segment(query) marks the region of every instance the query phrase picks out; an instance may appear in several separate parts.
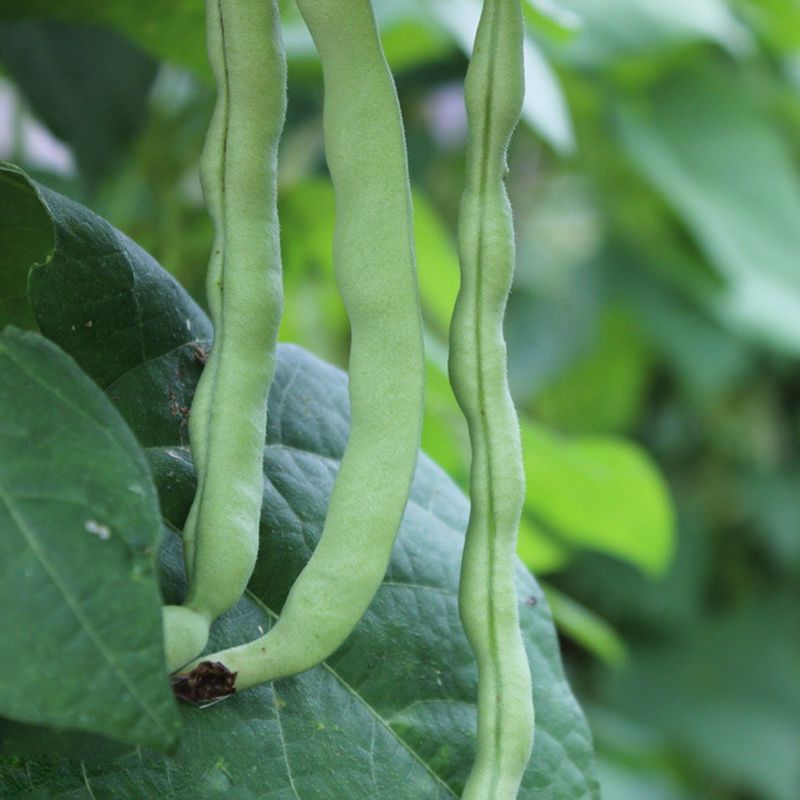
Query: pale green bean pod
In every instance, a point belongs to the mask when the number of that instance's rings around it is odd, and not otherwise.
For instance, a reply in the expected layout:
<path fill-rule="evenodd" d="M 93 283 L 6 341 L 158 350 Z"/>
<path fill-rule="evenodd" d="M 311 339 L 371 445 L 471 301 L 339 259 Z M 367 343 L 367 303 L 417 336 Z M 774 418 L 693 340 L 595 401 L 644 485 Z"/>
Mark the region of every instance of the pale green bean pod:
<path fill-rule="evenodd" d="M 206 40 L 210 63 L 216 86 L 216 103 L 205 141 L 200 163 L 200 175 L 206 206 L 214 228 L 214 237 L 206 277 L 206 292 L 213 329 L 217 333 L 222 327 L 222 277 L 225 240 L 224 211 L 224 163 L 227 131 L 230 113 L 221 16 L 218 1 L 207 2 L 206 25 Z M 189 420 L 189 430 L 192 458 L 198 483 L 196 494 L 182 533 L 184 560 L 187 577 L 192 574 L 194 566 L 194 547 L 197 517 L 204 485 L 210 422 L 210 415 L 220 350 L 212 346 L 194 395 Z"/>
<path fill-rule="evenodd" d="M 466 178 L 459 219 L 459 257 L 463 276 L 451 326 L 449 372 L 455 395 L 468 421 L 472 452 L 470 483 L 471 511 L 465 543 L 459 591 L 459 607 L 464 628 L 479 665 L 477 756 L 462 797 L 466 800 L 507 800 L 515 799 L 532 747 L 534 721 L 530 671 L 521 635 L 514 579 L 516 540 L 524 494 L 524 478 L 518 421 L 507 383 L 503 317 L 514 268 L 514 243 L 511 211 L 504 184 L 507 146 L 521 111 L 523 92 L 522 42 L 523 24 L 520 0 L 485 0 L 465 85 L 468 125 Z"/>
<path fill-rule="evenodd" d="M 394 84 L 383 54 L 369 0 L 299 0 L 298 4 L 320 53 L 325 83 L 324 119 L 326 154 L 337 200 L 334 257 L 338 284 L 351 324 L 350 382 L 351 434 L 335 481 L 321 539 L 290 592 L 276 625 L 260 639 L 205 657 L 237 674 L 234 685 L 237 690 L 311 669 L 332 653 L 347 637 L 367 609 L 385 574 L 394 541 L 407 502 L 418 454 L 423 404 L 424 359 L 413 247 L 412 216 L 404 136 Z"/>
<path fill-rule="evenodd" d="M 267 397 L 274 369 L 277 334 L 282 310 L 282 293 L 277 205 L 277 150 L 286 107 L 286 67 L 275 0 L 207 0 L 210 60 L 221 89 L 204 154 L 203 174 L 204 188 L 216 231 L 208 278 L 209 302 L 216 329 L 210 369 L 204 370 L 192 411 L 195 454 L 199 481 L 195 505 L 187 521 L 186 553 L 189 587 L 184 606 L 164 608 L 165 640 L 168 668 L 176 669 L 198 654 L 205 646 L 211 621 L 229 609 L 243 593 L 256 561 L 263 488 L 263 459 Z"/>

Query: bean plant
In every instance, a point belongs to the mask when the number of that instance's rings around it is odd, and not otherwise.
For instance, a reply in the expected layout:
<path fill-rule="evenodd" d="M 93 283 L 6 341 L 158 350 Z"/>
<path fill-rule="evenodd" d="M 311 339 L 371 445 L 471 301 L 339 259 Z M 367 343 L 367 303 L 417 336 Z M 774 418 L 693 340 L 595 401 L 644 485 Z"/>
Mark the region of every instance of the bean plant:
<path fill-rule="evenodd" d="M 81 776 L 86 797 L 180 797 L 192 784 L 202 797 L 460 797 L 476 800 L 596 797 L 587 730 L 564 681 L 546 604 L 536 583 L 515 563 L 516 537 L 525 493 L 518 424 L 506 377 L 503 315 L 514 268 L 514 232 L 506 188 L 506 151 L 523 103 L 523 23 L 520 0 L 485 0 L 464 88 L 469 132 L 458 238 L 462 280 L 450 330 L 450 381 L 469 428 L 472 457 L 469 508 L 457 490 L 419 451 L 424 399 L 424 335 L 417 287 L 410 187 L 401 109 L 369 0 L 297 0 L 323 65 L 325 158 L 337 201 L 333 250 L 337 281 L 351 329 L 348 380 L 301 351 L 276 345 L 283 304 L 277 199 L 278 147 L 287 105 L 287 70 L 276 0 L 206 0 L 206 37 L 217 97 L 200 164 L 203 195 L 215 228 L 206 282 L 210 319 L 135 245 L 88 212 L 7 165 L 1 173 L 5 207 L 46 244 L 44 257 L 15 253 L 8 263 L 28 264 L 25 288 L 40 335 L 7 327 L 0 343 L 0 530 L 6 591 L 31 591 L 26 575 L 47 586 L 70 625 L 32 627 L 34 661 L 7 660 L 0 672 L 0 795 L 42 797 L 49 780 Z M 71 465 L 70 480 L 34 487 L 36 471 L 70 440 L 80 441 L 90 464 Z M 19 621 L 6 620 L 6 651 L 17 652 L 26 620 L 48 619 L 46 603 L 35 601 Z M 81 529 L 78 563 L 55 544 L 53 502 L 62 504 L 58 525 Z M 200 736 L 226 752 L 200 773 L 191 766 Z M 266 708 L 272 716 L 239 758 L 222 741 L 259 726 Z M 263 785 L 258 760 L 269 754 L 287 767 L 282 784 Z M 148 400 L 167 381 L 169 419 L 152 427 Z M 420 617 L 408 607 L 412 590 L 441 593 Z M 98 582 L 81 565 L 119 546 Z M 17 468 L 13 450 L 22 434 L 31 438 L 35 457 Z M 48 434 L 37 420 L 44 401 L 65 419 Z M 312 545 L 286 538 L 293 521 L 315 526 Z M 385 668 L 395 677 L 370 697 L 370 673 Z M 421 676 L 428 688 L 396 703 L 410 677 Z M 84 269 L 95 269 L 88 297 L 60 287 L 79 286 Z M 368 724 L 341 705 L 343 695 L 364 704 Z M 298 764 L 317 769 L 328 758 L 324 790 Z M 131 298 L 132 320 L 120 325 L 117 297 Z M 309 702 L 314 724 L 302 731 L 297 710 Z M 472 654 L 454 636 L 457 612 Z M 333 436 L 323 420 L 333 412 L 343 423 Z M 106 608 L 92 602 L 112 595 L 113 583 L 124 587 Z M 409 637 L 389 629 L 410 616 Z M 425 577 L 437 562 L 451 577 Z M 164 601 L 160 611 L 154 581 L 159 571 Z M 44 681 L 59 688 L 32 700 Z M 71 661 L 75 638 L 90 641 Z M 544 733 L 534 734 L 534 700 Z M 343 751 L 355 762 L 332 766 Z M 367 770 L 354 753 L 369 754 Z"/>

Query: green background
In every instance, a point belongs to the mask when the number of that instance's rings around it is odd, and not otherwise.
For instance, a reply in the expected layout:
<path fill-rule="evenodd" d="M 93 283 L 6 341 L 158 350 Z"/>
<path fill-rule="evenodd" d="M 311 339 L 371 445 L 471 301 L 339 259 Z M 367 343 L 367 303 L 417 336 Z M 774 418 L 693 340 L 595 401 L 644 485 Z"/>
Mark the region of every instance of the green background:
<path fill-rule="evenodd" d="M 604 798 L 612 800 L 795 800 L 800 794 L 800 451 L 800 172 L 800 7 L 792 0 L 607 0 L 526 0 L 528 63 L 525 116 L 511 147 L 509 189 L 516 216 L 518 264 L 506 325 L 512 386 L 522 420 L 528 485 L 519 554 L 538 574 L 558 625 L 568 673 L 593 731 Z M 199 4 L 51 2 L 0 2 L 0 65 L 17 93 L 6 159 L 97 212 L 157 257 L 203 305 L 202 282 L 211 236 L 199 189 L 197 163 L 214 96 L 203 52 L 203 22 Z M 387 55 L 396 73 L 406 124 L 415 203 L 418 264 L 428 339 L 428 405 L 423 447 L 464 487 L 468 447 L 444 374 L 447 321 L 457 285 L 454 234 L 463 167 L 463 136 L 459 98 L 474 2 L 387 2 L 377 3 Z M 291 101 L 281 153 L 280 206 L 287 306 L 281 337 L 345 367 L 349 334 L 332 278 L 330 245 L 334 208 L 322 157 L 320 73 L 293 5 L 284 10 Z M 73 167 L 53 170 L 32 145 L 30 119 L 37 119 L 70 148 Z M 24 325 L 23 284 L 2 293 L 0 312 Z"/>

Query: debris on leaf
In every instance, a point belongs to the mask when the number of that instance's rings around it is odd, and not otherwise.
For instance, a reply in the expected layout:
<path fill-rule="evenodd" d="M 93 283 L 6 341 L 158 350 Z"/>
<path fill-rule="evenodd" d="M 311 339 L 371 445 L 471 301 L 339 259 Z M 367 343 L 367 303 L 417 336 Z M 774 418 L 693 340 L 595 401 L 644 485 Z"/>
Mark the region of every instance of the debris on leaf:
<path fill-rule="evenodd" d="M 236 693 L 235 682 L 238 673 L 229 671 L 221 662 L 202 661 L 190 672 L 172 678 L 172 685 L 173 693 L 178 697 L 193 703 L 207 703 Z"/>

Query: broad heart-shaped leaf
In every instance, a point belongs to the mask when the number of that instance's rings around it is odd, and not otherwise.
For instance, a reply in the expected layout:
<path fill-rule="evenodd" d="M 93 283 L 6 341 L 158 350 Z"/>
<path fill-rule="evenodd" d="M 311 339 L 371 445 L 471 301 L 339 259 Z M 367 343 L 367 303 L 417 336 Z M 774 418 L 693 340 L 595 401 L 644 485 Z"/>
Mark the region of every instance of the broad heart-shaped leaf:
<path fill-rule="evenodd" d="M 98 387 L 56 346 L 39 335 L 8 327 L 0 337 L 0 646 L 0 714 L 17 720 L 102 733 L 129 742 L 167 749 L 175 744 L 180 720 L 165 674 L 155 559 L 161 526 L 155 489 L 142 451 L 121 417 Z"/>
<path fill-rule="evenodd" d="M 0 763 L 0 785 L 20 797 L 36 797 L 44 786 L 79 797 L 176 798 L 347 797 L 355 799 L 454 797 L 460 790 L 472 760 L 477 670 L 458 621 L 456 592 L 467 501 L 445 473 L 423 456 L 386 579 L 368 612 L 351 637 L 325 664 L 300 676 L 255 689 L 205 709 L 184 708 L 185 730 L 177 757 L 168 758 L 143 751 L 129 755 L 51 759 L 36 757 Z M 55 193 L 44 193 L 58 232 L 61 218 L 70 220 L 70 244 L 89 243 L 85 258 L 54 259 L 30 281 L 33 305 L 41 315 L 40 296 L 61 298 L 58 324 L 50 333 L 100 379 L 140 440 L 146 442 L 164 513 L 173 527 L 181 528 L 195 486 L 180 413 L 170 413 L 169 389 L 190 399 L 200 362 L 194 357 L 173 373 L 161 366 L 165 353 L 192 351 L 196 331 L 208 331 L 195 306 L 149 258 L 130 249 L 125 260 L 109 258 L 92 236 L 97 219 L 71 203 L 65 216 Z M 214 627 L 214 646 L 251 639 L 270 624 L 320 535 L 330 489 L 349 432 L 347 376 L 295 346 L 281 347 L 270 399 L 260 557 L 246 598 Z M 518 575 L 521 618 L 531 662 L 538 722 L 534 753 L 519 796 L 539 800 L 575 800 L 597 797 L 589 730 L 563 675 L 550 613 L 535 580 L 520 565 Z M 124 304 L 96 300 L 110 297 L 121 282 L 138 306 L 141 325 L 115 332 L 116 317 L 127 320 Z M 181 598 L 180 577 L 166 552 L 164 597 L 170 602 Z M 76 336 L 80 320 L 88 318 L 109 337 Z M 85 291 L 69 292 L 61 264 Z M 5 727 L 5 740 L 24 739 L 24 731 Z M 161 285 L 174 313 L 161 314 Z M 113 359 L 115 377 L 109 382 L 104 354 Z M 167 409 L 154 417 L 142 411 L 152 405 Z M 147 347 L 130 347 L 127 337 L 147 342 Z M 118 240 L 106 236 L 112 251 Z"/>
<path fill-rule="evenodd" d="M 55 252 L 49 261 L 34 268 L 29 277 L 30 299 L 38 325 L 45 335 L 61 344 L 102 387 L 108 388 L 115 380 L 130 376 L 130 366 L 138 364 L 147 365 L 147 372 L 164 370 L 166 358 L 170 366 L 178 355 L 182 361 L 196 360 L 196 351 L 186 348 L 187 343 L 210 337 L 210 324 L 198 307 L 146 252 L 100 217 L 41 185 L 39 191 L 56 230 Z M 162 385 L 167 403 L 172 402 L 167 385 Z M 137 381 L 151 376 L 134 376 Z M 105 268 L 101 274 L 98 270 L 99 264 Z"/>

